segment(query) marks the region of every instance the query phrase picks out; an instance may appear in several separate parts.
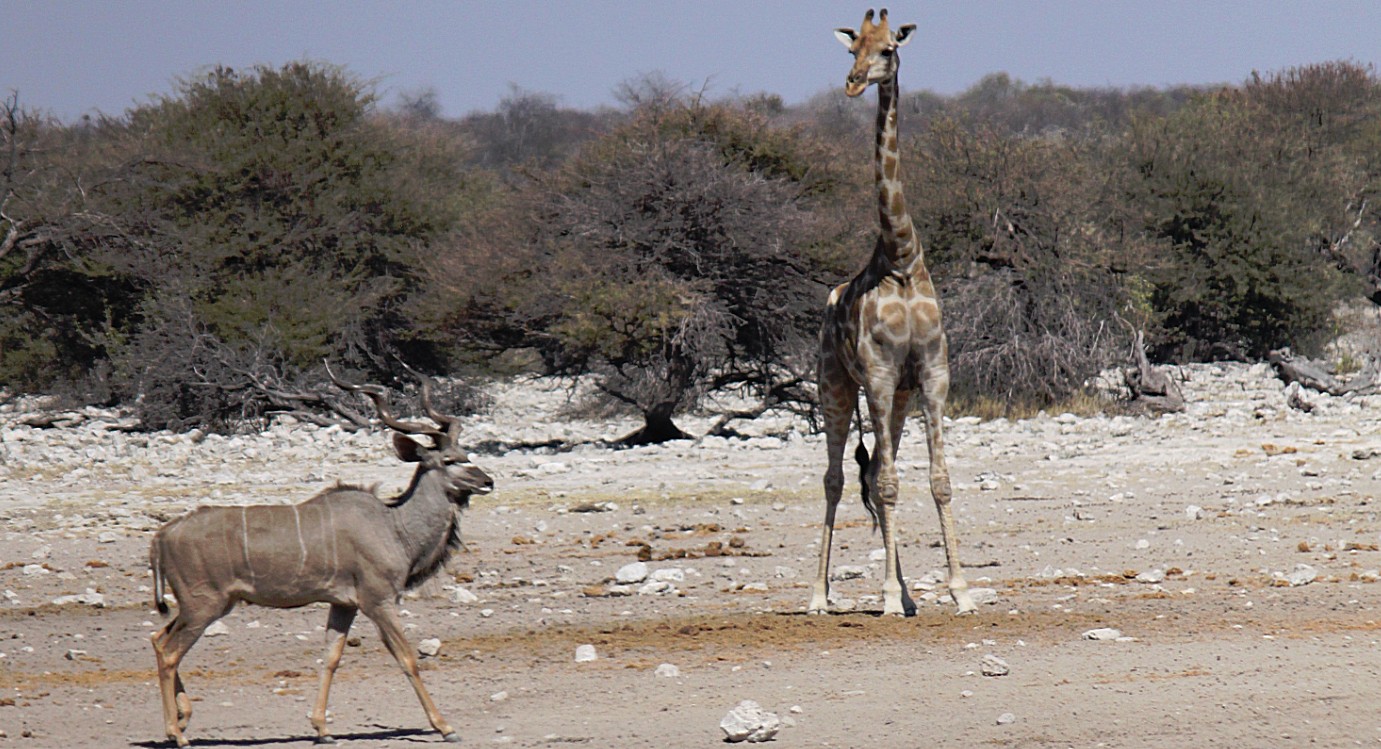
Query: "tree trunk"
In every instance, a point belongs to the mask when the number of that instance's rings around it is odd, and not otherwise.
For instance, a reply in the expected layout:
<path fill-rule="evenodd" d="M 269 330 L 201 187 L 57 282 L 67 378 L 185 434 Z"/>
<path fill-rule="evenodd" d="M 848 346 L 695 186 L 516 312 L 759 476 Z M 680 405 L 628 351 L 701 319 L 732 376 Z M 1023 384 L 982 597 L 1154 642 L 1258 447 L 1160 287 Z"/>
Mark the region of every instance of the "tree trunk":
<path fill-rule="evenodd" d="M 643 427 L 619 440 L 619 444 L 630 447 L 663 443 L 671 440 L 690 439 L 691 435 L 684 432 L 673 423 L 672 416 L 674 405 L 670 403 L 661 403 L 644 412 L 645 423 Z"/>

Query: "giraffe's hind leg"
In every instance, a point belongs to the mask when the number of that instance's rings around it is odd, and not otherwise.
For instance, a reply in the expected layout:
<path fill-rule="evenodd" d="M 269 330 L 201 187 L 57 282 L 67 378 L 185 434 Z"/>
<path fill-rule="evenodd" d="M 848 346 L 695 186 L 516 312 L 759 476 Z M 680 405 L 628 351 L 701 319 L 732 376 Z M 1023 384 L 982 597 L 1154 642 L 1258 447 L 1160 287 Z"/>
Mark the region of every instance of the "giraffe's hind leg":
<path fill-rule="evenodd" d="M 894 578 L 897 582 L 900 611 L 886 609 L 886 590 L 884 590 L 885 613 L 900 613 L 906 616 L 915 616 L 916 606 L 907 589 L 901 565 L 899 547 L 896 541 L 895 523 L 891 511 L 895 509 L 895 504 L 884 504 L 880 510 L 884 508 L 889 512 L 885 514 L 880 511 L 879 520 L 880 529 L 884 537 L 884 548 L 892 551 L 886 562 L 892 569 Z M 909 411 L 911 399 L 911 391 L 899 390 L 893 396 L 889 422 L 892 463 L 895 473 L 895 459 L 899 450 L 903 427 Z"/>
<path fill-rule="evenodd" d="M 898 495 L 899 483 L 895 464 L 896 444 L 893 438 L 895 401 L 896 394 L 895 383 L 885 376 L 878 376 L 869 382 L 866 392 L 874 435 L 874 451 L 868 477 L 872 484 L 872 496 L 875 503 L 879 528 L 883 538 L 885 555 L 883 591 L 883 615 L 914 615 L 915 605 L 903 589 L 893 515 Z"/>
<path fill-rule="evenodd" d="M 959 556 L 957 534 L 951 504 L 952 491 L 948 469 L 944 454 L 943 415 L 949 387 L 949 372 L 943 342 L 935 355 L 929 356 L 922 383 L 922 408 L 925 416 L 927 442 L 929 450 L 929 476 L 932 495 L 938 512 L 948 568 L 950 593 L 961 614 L 977 611 L 965 581 Z"/>

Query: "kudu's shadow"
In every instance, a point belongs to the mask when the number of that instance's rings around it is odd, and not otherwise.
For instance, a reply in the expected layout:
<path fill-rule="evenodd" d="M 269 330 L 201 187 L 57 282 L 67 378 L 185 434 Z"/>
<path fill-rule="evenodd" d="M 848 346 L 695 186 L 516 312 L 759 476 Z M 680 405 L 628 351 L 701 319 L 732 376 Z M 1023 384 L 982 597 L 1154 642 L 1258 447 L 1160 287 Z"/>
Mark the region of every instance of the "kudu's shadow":
<path fill-rule="evenodd" d="M 332 737 L 337 741 L 407 741 L 411 743 L 446 745 L 435 730 L 418 728 L 408 729 L 389 728 L 377 726 L 380 730 L 345 733 L 333 733 Z M 192 747 L 264 747 L 301 743 L 315 744 L 315 737 L 307 735 L 260 738 L 224 738 L 220 739 L 203 737 L 191 741 Z M 165 749 L 173 745 L 172 741 L 165 740 L 131 742 L 129 746 L 147 749 Z"/>

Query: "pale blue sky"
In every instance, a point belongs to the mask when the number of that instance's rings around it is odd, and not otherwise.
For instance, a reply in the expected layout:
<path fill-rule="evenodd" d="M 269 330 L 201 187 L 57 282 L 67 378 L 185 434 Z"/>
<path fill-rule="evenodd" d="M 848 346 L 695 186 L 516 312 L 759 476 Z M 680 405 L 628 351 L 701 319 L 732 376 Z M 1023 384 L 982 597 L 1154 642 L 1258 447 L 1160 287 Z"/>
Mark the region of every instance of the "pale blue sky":
<path fill-rule="evenodd" d="M 386 106 L 400 93 L 433 88 L 447 117 L 494 108 L 512 85 L 556 95 L 563 105 L 585 109 L 615 103 L 611 92 L 621 82 L 654 70 L 717 95 L 771 92 L 794 104 L 842 83 L 850 59 L 830 32 L 837 26 L 857 26 L 867 5 L 803 0 L 483 1 L 397 0 L 390 2 L 306 0 L 0 0 L 0 96 L 18 89 L 22 104 L 71 120 L 90 111 L 114 114 L 172 90 L 174 79 L 219 63 L 238 68 L 306 59 L 333 62 L 375 82 Z M 1177 0 L 1043 0 L 1039 2 L 952 1 L 891 3 L 893 23 L 917 22 L 919 33 L 903 52 L 902 88 L 959 93 L 990 72 L 1004 71 L 1029 83 L 1044 79 L 1075 86 L 1154 86 L 1242 82 L 1253 70 L 1274 71 L 1298 64 L 1344 59 L 1375 65 L 1381 58 L 1381 3 L 1373 0 L 1249 1 Z"/>

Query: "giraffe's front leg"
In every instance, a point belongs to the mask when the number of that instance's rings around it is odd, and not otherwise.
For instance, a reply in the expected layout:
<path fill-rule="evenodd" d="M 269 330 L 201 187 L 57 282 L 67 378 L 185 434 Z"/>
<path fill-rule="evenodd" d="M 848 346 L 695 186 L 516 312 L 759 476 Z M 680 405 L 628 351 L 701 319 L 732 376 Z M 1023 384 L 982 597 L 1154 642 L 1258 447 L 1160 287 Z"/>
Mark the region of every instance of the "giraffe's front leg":
<path fill-rule="evenodd" d="M 976 613 L 976 607 L 969 592 L 959 557 L 959 546 L 951 502 L 952 492 L 949 474 L 944 454 L 943 416 L 949 383 L 948 369 L 943 345 L 931 357 L 927 370 L 929 376 L 923 382 L 923 410 L 925 414 L 930 466 L 929 475 L 932 494 L 939 516 L 948 567 L 950 593 L 958 608 L 957 614 Z"/>
<path fill-rule="evenodd" d="M 852 416 L 857 404 L 857 386 L 850 384 L 841 369 L 832 365 L 833 360 L 823 353 L 819 373 L 819 387 L 826 439 L 828 463 L 823 482 L 826 508 L 820 541 L 818 570 L 807 611 L 813 614 L 822 614 L 828 611 L 829 583 L 829 569 L 832 545 L 832 537 L 838 505 L 841 499 L 844 481 L 843 454 L 849 433 Z"/>
<path fill-rule="evenodd" d="M 837 435 L 833 432 L 828 433 L 827 438 L 829 463 L 824 479 L 825 513 L 820 540 L 819 563 L 810 601 L 807 611 L 813 614 L 822 614 L 828 612 L 829 582 L 829 570 L 832 547 L 832 538 L 838 505 L 841 499 L 844 480 L 842 465 L 843 446 L 847 436 L 848 423 L 846 415 L 843 425 L 843 435 Z"/>

